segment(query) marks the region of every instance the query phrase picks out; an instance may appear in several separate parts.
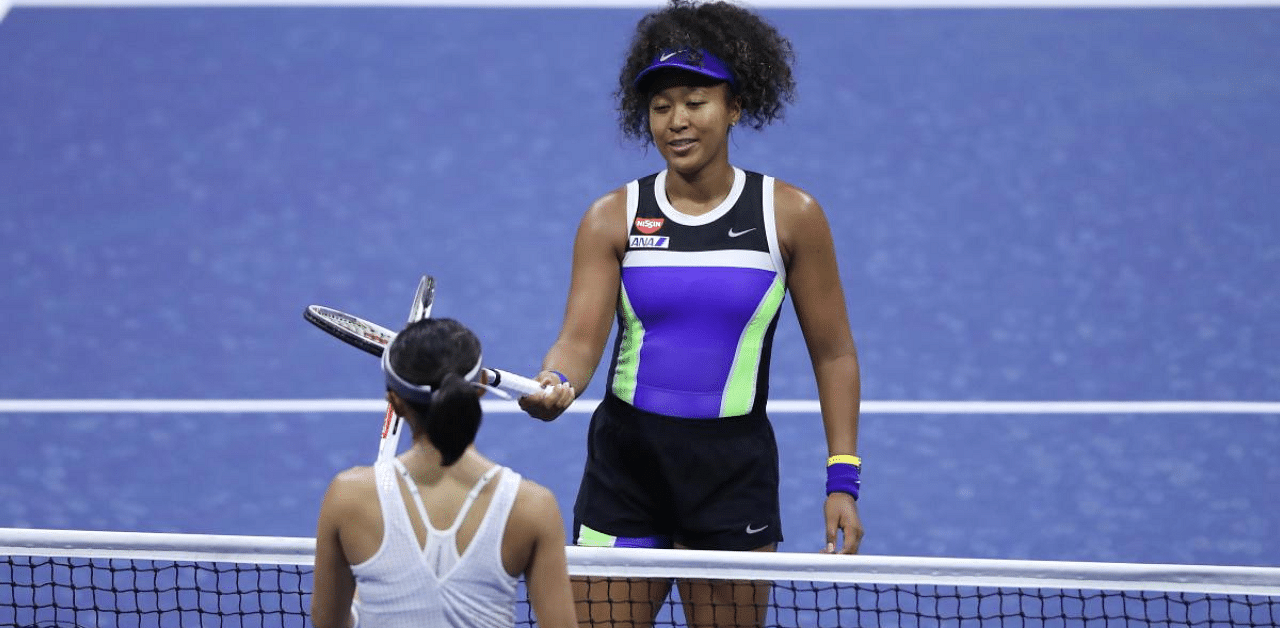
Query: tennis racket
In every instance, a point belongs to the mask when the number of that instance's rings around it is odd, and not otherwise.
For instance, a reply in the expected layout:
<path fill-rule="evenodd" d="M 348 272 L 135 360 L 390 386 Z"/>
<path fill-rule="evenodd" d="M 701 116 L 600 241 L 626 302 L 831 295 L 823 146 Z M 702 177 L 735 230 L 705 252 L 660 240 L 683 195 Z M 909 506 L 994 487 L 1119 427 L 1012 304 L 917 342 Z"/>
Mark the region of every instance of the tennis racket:
<path fill-rule="evenodd" d="M 381 461 L 395 456 L 403 420 L 394 410 L 393 406 L 388 402 L 384 419 L 384 423 L 380 439 L 377 460 Z M 431 275 L 423 275 L 420 280 L 410 311 L 406 325 L 431 317 L 430 316 L 434 302 L 435 280 Z"/>
<path fill-rule="evenodd" d="M 379 357 L 397 334 L 386 328 L 342 311 L 319 305 L 310 305 L 304 312 L 304 318 L 320 329 L 350 345 L 375 356 Z M 486 367 L 482 369 L 486 375 L 488 385 L 513 393 L 525 395 L 541 392 L 544 388 L 540 382 L 511 372 L 494 368 Z"/>

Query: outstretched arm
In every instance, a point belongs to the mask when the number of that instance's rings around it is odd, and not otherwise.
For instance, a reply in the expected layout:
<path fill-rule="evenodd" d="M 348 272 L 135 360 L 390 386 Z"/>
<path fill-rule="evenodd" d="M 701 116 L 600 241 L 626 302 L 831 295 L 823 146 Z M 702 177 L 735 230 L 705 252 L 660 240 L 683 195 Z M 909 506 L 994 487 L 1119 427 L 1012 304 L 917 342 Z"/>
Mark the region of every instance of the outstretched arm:
<path fill-rule="evenodd" d="M 541 373 L 535 378 L 547 385 L 561 385 L 560 373 L 567 377 L 567 385 L 543 394 L 523 397 L 520 406 L 536 419 L 551 420 L 559 416 L 588 385 L 601 358 L 611 327 L 620 287 L 620 259 L 625 246 L 626 230 L 625 189 L 619 189 L 601 198 L 588 210 L 579 226 L 574 245 L 571 281 L 563 322 L 558 338 L 544 358 Z"/>
<path fill-rule="evenodd" d="M 780 236 L 788 263 L 788 282 L 799 324 L 805 339 L 815 375 L 829 456 L 857 454 L 857 436 L 860 401 L 860 375 L 856 349 L 851 330 L 831 232 L 823 210 L 811 196 L 795 187 L 779 182 L 775 194 Z M 825 510 L 827 552 L 856 553 L 864 532 L 854 497 L 847 492 L 833 492 L 826 497 Z"/>

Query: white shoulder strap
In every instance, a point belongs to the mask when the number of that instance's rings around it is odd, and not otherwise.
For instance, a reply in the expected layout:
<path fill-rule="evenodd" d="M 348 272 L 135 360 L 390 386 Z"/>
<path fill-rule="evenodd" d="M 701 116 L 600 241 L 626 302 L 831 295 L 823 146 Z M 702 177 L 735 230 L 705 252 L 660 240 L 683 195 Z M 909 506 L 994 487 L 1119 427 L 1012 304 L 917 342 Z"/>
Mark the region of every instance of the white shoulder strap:
<path fill-rule="evenodd" d="M 484 488 L 503 467 L 500 465 L 494 465 L 479 479 L 469 492 L 452 524 L 445 532 L 450 534 L 456 531 L 460 526 L 462 522 L 480 493 Z"/>
<path fill-rule="evenodd" d="M 480 493 L 498 472 L 504 468 L 500 465 L 494 465 L 483 475 L 469 491 L 454 520 L 448 529 L 438 531 L 445 535 L 451 535 L 456 532 Z M 393 464 L 407 487 L 413 499 L 414 505 L 425 527 L 429 530 L 433 529 L 421 495 L 416 483 L 402 462 L 398 459 L 392 459 Z"/>
<path fill-rule="evenodd" d="M 430 530 L 432 527 L 417 485 L 402 462 L 398 459 L 392 459 L 394 465 L 400 476 L 410 493 L 421 520 L 425 528 Z"/>
<path fill-rule="evenodd" d="M 626 233 L 630 233 L 631 226 L 635 221 L 638 212 L 639 196 L 639 180 L 632 180 L 626 186 L 626 194 L 627 222 L 625 226 Z"/>
<path fill-rule="evenodd" d="M 762 187 L 762 199 L 763 217 L 770 254 L 776 271 L 782 284 L 786 286 L 786 267 L 784 263 L 778 238 L 775 202 L 775 178 L 770 176 L 763 176 Z"/>

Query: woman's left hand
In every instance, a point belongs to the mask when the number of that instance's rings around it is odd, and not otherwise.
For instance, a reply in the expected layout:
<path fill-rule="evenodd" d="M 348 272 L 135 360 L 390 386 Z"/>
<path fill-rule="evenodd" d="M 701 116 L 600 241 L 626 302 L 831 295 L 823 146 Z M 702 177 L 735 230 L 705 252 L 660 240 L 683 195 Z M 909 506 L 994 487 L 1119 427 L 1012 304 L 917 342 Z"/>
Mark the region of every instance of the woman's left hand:
<path fill-rule="evenodd" d="M 841 492 L 833 492 L 827 496 L 824 508 L 826 527 L 826 545 L 823 553 L 857 554 L 864 532 L 855 501 L 851 495 Z"/>

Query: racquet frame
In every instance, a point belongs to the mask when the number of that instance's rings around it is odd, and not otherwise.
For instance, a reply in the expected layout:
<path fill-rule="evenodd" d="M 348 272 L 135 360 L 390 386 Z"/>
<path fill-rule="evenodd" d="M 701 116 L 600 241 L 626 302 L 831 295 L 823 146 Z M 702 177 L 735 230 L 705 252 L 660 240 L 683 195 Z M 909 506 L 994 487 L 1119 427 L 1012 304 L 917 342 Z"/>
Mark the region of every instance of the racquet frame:
<path fill-rule="evenodd" d="M 369 354 L 380 357 L 396 336 L 396 332 L 346 312 L 319 305 L 310 305 L 304 311 L 304 318 L 318 328 L 338 339 Z M 508 371 L 485 367 L 483 371 L 488 385 L 506 391 L 525 395 L 538 393 L 546 389 L 541 383 Z M 381 461 L 394 456 L 398 445 L 402 420 L 388 402 L 383 424 L 377 458 Z M 435 280 L 429 275 L 423 275 L 414 298 L 407 324 L 429 318 L 434 304 Z"/>

